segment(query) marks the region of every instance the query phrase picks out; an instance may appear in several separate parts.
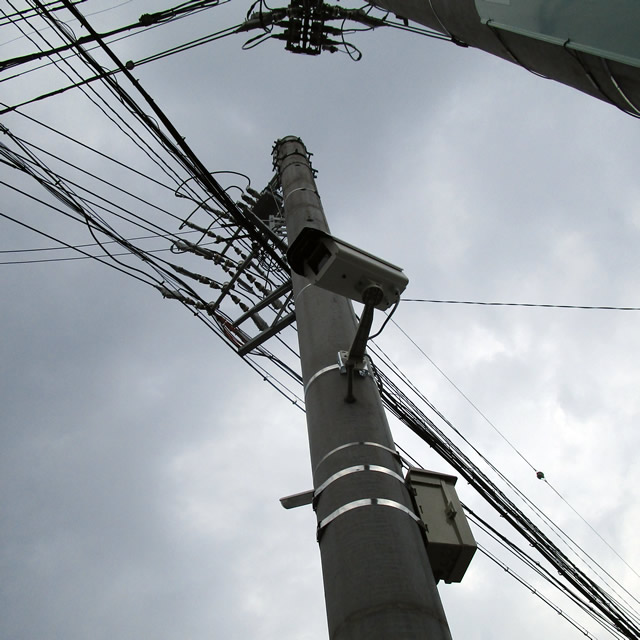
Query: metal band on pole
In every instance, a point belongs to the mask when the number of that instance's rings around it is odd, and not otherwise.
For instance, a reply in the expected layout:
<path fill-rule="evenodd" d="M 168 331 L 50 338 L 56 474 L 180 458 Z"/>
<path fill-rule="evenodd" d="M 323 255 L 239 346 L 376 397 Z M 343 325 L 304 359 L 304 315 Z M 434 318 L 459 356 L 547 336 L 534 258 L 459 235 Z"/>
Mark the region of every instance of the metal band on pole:
<path fill-rule="evenodd" d="M 370 442 L 363 441 L 359 442 L 351 442 L 341 445 L 330 451 L 321 458 L 314 469 L 314 473 L 320 465 L 337 452 L 353 447 L 360 446 L 375 447 L 387 451 L 400 460 L 400 455 L 395 449 L 375 442 Z"/>
<path fill-rule="evenodd" d="M 330 365 L 323 368 L 316 372 L 306 383 L 304 387 L 304 395 L 306 396 L 307 391 L 310 386 L 317 378 L 326 373 L 340 368 L 340 365 L 336 363 L 337 364 Z"/>
<path fill-rule="evenodd" d="M 395 501 L 383 498 L 367 498 L 354 501 L 340 507 L 324 518 L 318 523 L 317 534 L 319 538 L 321 533 L 328 525 L 339 517 L 352 510 L 369 506 L 381 506 L 396 509 L 404 513 L 417 523 L 421 524 L 420 518 L 412 511 L 405 506 Z"/>
<path fill-rule="evenodd" d="M 329 486 L 334 482 L 353 473 L 365 472 L 368 471 L 387 474 L 400 482 L 404 484 L 404 479 L 401 475 L 390 469 L 379 465 L 374 465 L 364 464 L 350 467 L 336 472 L 320 485 L 314 492 L 314 500 Z"/>

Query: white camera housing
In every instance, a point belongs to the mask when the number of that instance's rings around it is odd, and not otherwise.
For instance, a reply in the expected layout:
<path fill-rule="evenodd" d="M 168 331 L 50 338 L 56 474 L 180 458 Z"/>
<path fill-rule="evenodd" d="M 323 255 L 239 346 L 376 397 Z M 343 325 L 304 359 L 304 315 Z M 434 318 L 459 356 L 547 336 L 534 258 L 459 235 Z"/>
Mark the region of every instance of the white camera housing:
<path fill-rule="evenodd" d="M 322 288 L 359 302 L 363 302 L 363 293 L 369 286 L 376 285 L 382 289 L 383 294 L 382 299 L 374 308 L 384 310 L 396 304 L 408 283 L 408 279 L 401 269 L 396 266 L 313 227 L 304 227 L 287 252 L 288 261 L 293 271 L 305 277 L 312 283 Z"/>

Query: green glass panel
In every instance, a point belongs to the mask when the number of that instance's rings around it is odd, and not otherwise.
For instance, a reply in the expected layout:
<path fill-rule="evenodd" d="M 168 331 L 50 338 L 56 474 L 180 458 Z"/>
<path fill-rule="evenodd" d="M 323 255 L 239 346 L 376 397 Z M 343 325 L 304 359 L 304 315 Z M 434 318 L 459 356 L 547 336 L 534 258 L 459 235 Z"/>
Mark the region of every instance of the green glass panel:
<path fill-rule="evenodd" d="M 559 44 L 636 66 L 640 66 L 640 0 L 475 0 L 476 7 L 483 23 Z"/>

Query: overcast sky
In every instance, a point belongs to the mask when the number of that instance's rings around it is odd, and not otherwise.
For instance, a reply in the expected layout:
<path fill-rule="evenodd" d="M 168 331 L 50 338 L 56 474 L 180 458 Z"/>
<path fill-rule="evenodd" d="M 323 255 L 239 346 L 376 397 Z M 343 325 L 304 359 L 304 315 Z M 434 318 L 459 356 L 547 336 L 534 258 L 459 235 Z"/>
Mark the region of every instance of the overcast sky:
<path fill-rule="evenodd" d="M 138 282 L 91 260 L 0 266 L 2 292 L 0 490 L 1 597 L 0 638 L 11 640 L 189 639 L 320 640 L 327 637 L 315 518 L 310 508 L 283 511 L 279 497 L 311 488 L 304 414 L 270 387 L 185 309 Z M 243 52 L 244 36 L 236 36 L 135 69 L 137 76 L 210 170 L 246 172 L 258 190 L 270 180 L 272 142 L 290 133 L 301 137 L 311 152 L 327 217 L 334 234 L 403 267 L 410 280 L 407 298 L 625 306 L 639 306 L 640 190 L 638 179 L 639 122 L 612 107 L 484 53 L 406 33 L 379 30 L 349 37 L 364 53 L 357 64 L 343 53 L 295 57 L 277 40 Z M 633 593 L 638 594 L 640 565 L 638 485 L 640 312 L 478 307 L 402 302 L 394 318 L 432 363 L 391 323 L 377 342 L 453 423 L 566 532 Z M 566 621 L 478 553 L 462 584 L 439 586 L 454 638 L 469 640 L 582 637 Z M 128 162 L 115 128 L 76 91 L 26 107 L 22 110 Z M 238 23 L 250 3 L 234 2 L 116 46 L 122 59 L 137 59 L 164 48 L 170 37 L 182 41 Z M 91 242 L 88 234 L 3 187 L 0 210 L 72 242 Z M 85 14 L 122 5 L 90 18 L 100 30 L 134 21 L 140 14 L 160 8 L 157 2 L 91 0 L 80 5 Z M 625 565 L 523 461 L 433 366 L 434 361 L 517 449 L 629 564 Z M 0 250 L 51 247 L 54 243 L 2 220 Z M 398 424 L 392 423 L 395 439 L 426 467 L 449 473 L 451 469 Z M 14 133 L 35 142 L 58 144 L 25 118 L 9 113 L 1 122 Z M 1 84 L 2 102 L 13 103 L 37 92 L 25 77 Z M 0 59 L 35 50 L 5 27 L 0 32 Z M 44 90 L 68 83 L 58 72 L 37 75 Z M 561 608 L 584 623 L 598 639 L 609 635 L 562 602 Z M 1 181 L 29 185 L 27 178 L 2 164 Z M 458 482 L 462 502 L 479 505 L 471 486 Z M 34 259 L 41 254 L 0 254 L 1 261 Z M 553 599 L 557 597 L 546 583 L 535 584 Z"/>

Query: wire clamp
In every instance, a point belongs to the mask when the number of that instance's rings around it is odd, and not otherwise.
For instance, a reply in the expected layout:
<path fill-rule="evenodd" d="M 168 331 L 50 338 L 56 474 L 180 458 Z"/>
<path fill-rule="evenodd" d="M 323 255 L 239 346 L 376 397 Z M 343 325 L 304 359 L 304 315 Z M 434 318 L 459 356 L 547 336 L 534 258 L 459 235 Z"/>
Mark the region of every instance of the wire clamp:
<path fill-rule="evenodd" d="M 353 364 L 353 371 L 362 377 L 372 376 L 371 362 L 368 355 L 364 355 Z M 345 375 L 348 373 L 348 363 L 350 355 L 349 351 L 343 350 L 338 352 L 338 365 L 340 374 Z"/>

